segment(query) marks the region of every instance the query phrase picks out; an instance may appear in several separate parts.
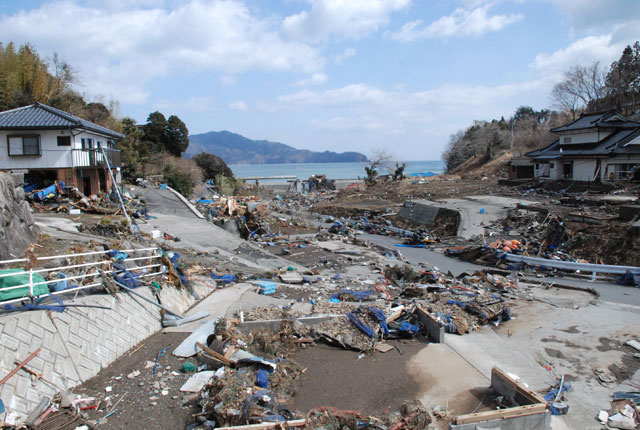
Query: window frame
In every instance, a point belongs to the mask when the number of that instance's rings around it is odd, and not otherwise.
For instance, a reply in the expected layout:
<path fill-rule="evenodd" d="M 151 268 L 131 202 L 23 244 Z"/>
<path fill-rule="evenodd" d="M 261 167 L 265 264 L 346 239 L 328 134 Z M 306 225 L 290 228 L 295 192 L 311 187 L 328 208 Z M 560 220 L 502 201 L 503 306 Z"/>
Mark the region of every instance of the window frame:
<path fill-rule="evenodd" d="M 56 136 L 56 139 L 57 147 L 71 147 L 71 136 L 63 135 L 58 135 L 60 136 Z M 68 143 L 62 144 L 60 144 L 60 140 L 61 138 L 65 138 L 66 139 Z"/>
<path fill-rule="evenodd" d="M 25 157 L 42 156 L 41 140 L 41 136 L 38 134 L 11 134 L 7 136 L 7 153 L 9 157 Z M 33 154 L 24 154 L 25 150 L 24 141 L 25 138 L 36 138 L 37 142 L 37 153 Z M 13 138 L 20 138 L 22 145 L 22 154 L 11 154 L 11 144 L 10 140 Z"/>
<path fill-rule="evenodd" d="M 90 138 L 81 138 L 81 149 L 84 150 L 90 150 L 94 149 L 93 147 L 95 140 L 96 139 Z"/>

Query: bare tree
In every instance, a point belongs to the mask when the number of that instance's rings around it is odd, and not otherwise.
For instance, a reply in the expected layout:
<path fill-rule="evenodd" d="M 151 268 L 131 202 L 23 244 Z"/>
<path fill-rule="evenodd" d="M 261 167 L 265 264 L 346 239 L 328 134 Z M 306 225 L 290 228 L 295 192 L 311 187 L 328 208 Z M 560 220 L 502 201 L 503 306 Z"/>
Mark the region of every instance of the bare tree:
<path fill-rule="evenodd" d="M 573 66 L 565 72 L 563 81 L 555 85 L 552 91 L 551 96 L 554 106 L 560 109 L 571 112 L 575 118 L 576 111 L 585 108 L 590 104 L 601 98 L 605 95 L 605 73 L 601 70 L 599 62 L 596 62 L 587 67 L 577 65 Z"/>
<path fill-rule="evenodd" d="M 388 169 L 388 165 L 393 159 L 392 155 L 388 152 L 384 150 L 373 150 L 368 158 L 367 164 L 365 167 L 365 171 L 367 175 L 365 179 L 365 183 L 370 186 L 375 184 L 380 170 L 383 169 Z"/>

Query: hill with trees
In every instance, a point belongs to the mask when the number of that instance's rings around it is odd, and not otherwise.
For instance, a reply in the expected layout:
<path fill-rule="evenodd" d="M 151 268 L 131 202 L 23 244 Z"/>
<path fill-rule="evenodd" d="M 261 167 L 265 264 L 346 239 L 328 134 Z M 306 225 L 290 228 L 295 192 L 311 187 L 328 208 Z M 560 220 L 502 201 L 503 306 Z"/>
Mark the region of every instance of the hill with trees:
<path fill-rule="evenodd" d="M 613 62 L 606 72 L 597 61 L 589 66 L 573 66 L 564 73 L 563 80 L 554 86 L 550 96 L 554 110 L 541 109 L 537 111 L 528 106 L 520 106 L 509 119 L 502 118 L 489 121 L 476 121 L 466 129 L 451 135 L 450 140 L 442 156 L 450 173 L 471 172 L 475 169 L 491 164 L 491 171 L 497 173 L 511 158 L 550 144 L 558 138 L 549 131 L 573 120 L 583 113 L 594 112 L 615 109 L 623 115 L 636 120 L 640 119 L 640 42 L 635 42 L 634 46 L 627 46 L 618 60 Z M 497 158 L 505 161 L 496 164 Z"/>
<path fill-rule="evenodd" d="M 341 162 L 355 162 L 366 161 L 367 157 L 361 153 L 353 152 L 338 153 L 329 151 L 319 152 L 297 149 L 286 144 L 264 140 L 251 140 L 241 135 L 227 131 L 212 131 L 207 133 L 191 135 L 189 149 L 186 154 L 196 154 L 202 151 L 217 155 L 229 164 L 264 164 L 287 163 L 318 163 Z"/>
<path fill-rule="evenodd" d="M 166 182 L 185 195 L 189 195 L 193 185 L 200 182 L 208 175 L 214 175 L 218 181 L 223 181 L 228 185 L 230 181 L 223 178 L 232 178 L 231 171 L 222 160 L 205 156 L 201 157 L 201 163 L 181 157 L 189 146 L 189 134 L 186 124 L 178 117 L 172 114 L 167 118 L 159 111 L 150 113 L 145 124 L 139 125 L 131 118 L 118 116 L 118 102 L 110 101 L 106 105 L 99 100 L 87 101 L 84 96 L 74 89 L 75 76 L 73 67 L 62 60 L 55 54 L 50 58 L 42 58 L 33 46 L 28 43 L 17 48 L 12 42 L 5 46 L 0 42 L 0 110 L 8 110 L 39 102 L 73 114 L 94 123 L 125 134 L 125 138 L 117 142 L 117 149 L 122 150 L 123 176 L 127 182 L 134 182 L 136 178 L 151 175 L 162 174 Z"/>

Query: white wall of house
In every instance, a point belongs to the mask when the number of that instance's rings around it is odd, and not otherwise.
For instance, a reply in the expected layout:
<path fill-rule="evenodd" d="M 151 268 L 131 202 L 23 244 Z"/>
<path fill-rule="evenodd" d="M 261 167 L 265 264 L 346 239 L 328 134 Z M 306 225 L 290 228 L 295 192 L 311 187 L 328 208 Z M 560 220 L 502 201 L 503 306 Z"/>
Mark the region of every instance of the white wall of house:
<path fill-rule="evenodd" d="M 597 160 L 593 159 L 578 159 L 573 161 L 573 180 L 580 181 L 593 181 L 596 167 Z M 602 171 L 600 173 L 602 176 Z"/>
<path fill-rule="evenodd" d="M 561 144 L 574 144 L 587 143 L 598 142 L 602 140 L 611 134 L 611 132 L 602 132 L 585 132 L 565 134 L 563 133 L 561 136 Z M 570 143 L 567 142 L 566 139 L 570 139 Z"/>
<path fill-rule="evenodd" d="M 544 180 L 556 180 L 561 179 L 562 172 L 562 168 L 558 160 L 552 160 L 543 162 L 537 161 L 534 164 L 534 178 Z"/>
<path fill-rule="evenodd" d="M 84 131 L 79 133 L 77 130 L 73 133 L 68 130 L 28 130 L 26 131 L 0 131 L 0 169 L 33 169 L 66 168 L 74 167 L 74 161 L 72 161 L 72 149 L 81 149 L 82 138 L 90 139 L 94 139 L 93 148 L 96 148 L 96 142 L 100 142 L 106 147 L 107 140 L 114 141 L 115 139 L 94 133 Z M 40 155 L 9 155 L 9 136 L 34 135 L 39 136 L 40 142 Z M 58 136 L 70 136 L 70 146 L 58 146 Z"/>

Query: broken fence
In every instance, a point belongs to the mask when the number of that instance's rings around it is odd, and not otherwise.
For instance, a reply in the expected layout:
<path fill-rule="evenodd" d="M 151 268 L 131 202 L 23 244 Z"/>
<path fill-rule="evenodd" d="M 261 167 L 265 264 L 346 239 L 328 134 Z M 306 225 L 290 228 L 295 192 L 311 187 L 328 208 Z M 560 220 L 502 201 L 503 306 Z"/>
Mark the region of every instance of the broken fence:
<path fill-rule="evenodd" d="M 104 266 L 109 260 L 100 261 L 46 268 L 25 270 L 22 272 L 0 273 L 0 278 L 28 275 L 29 282 L 23 284 L 0 288 L 1 292 L 24 288 L 29 288 L 29 291 L 19 298 L 11 299 L 0 302 L 3 305 L 22 301 L 34 297 L 34 287 L 42 285 L 50 285 L 65 281 L 80 281 L 78 286 L 55 292 L 56 295 L 98 287 L 103 285 L 103 275 L 108 274 L 119 274 L 125 271 L 116 269 L 101 270 L 99 266 Z M 129 266 L 125 269 L 129 271 L 144 271 L 159 270 L 148 273 L 141 273 L 136 277 L 145 278 L 161 274 L 162 263 L 153 261 L 163 258 L 156 248 L 142 248 L 138 249 L 116 250 L 123 253 L 141 255 L 134 257 L 127 257 L 125 261 L 129 263 L 146 261 L 152 263 L 139 266 Z M 64 273 L 72 269 L 79 269 L 82 268 L 89 268 L 89 273 L 49 280 L 34 282 L 34 275 L 40 275 L 52 272 Z M 40 257 L 36 258 L 38 262 L 67 258 L 73 258 L 108 254 L 114 250 L 108 250 Z M 23 258 L 17 259 L 0 261 L 0 268 L 19 263 L 28 263 L 30 259 Z M 37 295 L 38 299 L 51 296 L 53 293 Z M 92 283 L 84 285 L 84 280 L 88 280 Z M 100 282 L 94 282 L 96 278 L 100 278 Z"/>

